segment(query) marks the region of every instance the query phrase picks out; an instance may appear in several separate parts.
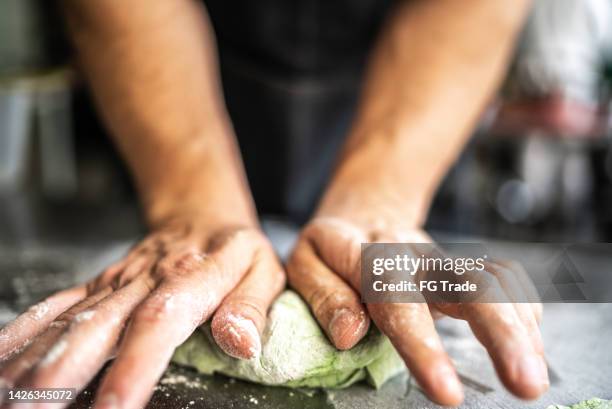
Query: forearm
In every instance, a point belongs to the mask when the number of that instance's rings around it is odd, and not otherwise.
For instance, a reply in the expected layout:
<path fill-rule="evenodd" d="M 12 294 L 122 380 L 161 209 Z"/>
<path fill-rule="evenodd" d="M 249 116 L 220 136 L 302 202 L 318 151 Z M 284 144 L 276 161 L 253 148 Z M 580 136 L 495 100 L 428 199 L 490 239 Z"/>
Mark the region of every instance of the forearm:
<path fill-rule="evenodd" d="M 208 219 L 228 218 L 228 223 L 254 223 L 255 216 L 230 122 L 225 111 L 219 80 L 213 35 L 203 10 L 192 0 L 153 2 L 141 0 L 122 1 L 118 0 L 64 0 L 63 4 L 71 35 L 79 54 L 79 60 L 93 90 L 94 97 L 105 121 L 132 173 L 141 197 L 148 222 L 153 226 L 168 218 L 185 215 Z"/>
<path fill-rule="evenodd" d="M 460 151 L 488 100 L 496 88 L 505 70 L 506 63 L 528 7 L 528 0 L 509 2 L 482 0 L 459 2 L 452 0 L 424 1 L 403 2 L 390 19 L 373 52 L 357 116 L 336 173 L 319 211 L 322 215 L 353 211 L 353 207 L 373 206 L 383 213 L 389 209 L 402 209 L 398 214 L 390 215 L 417 225 L 424 219 L 431 197 L 442 178 Z"/>

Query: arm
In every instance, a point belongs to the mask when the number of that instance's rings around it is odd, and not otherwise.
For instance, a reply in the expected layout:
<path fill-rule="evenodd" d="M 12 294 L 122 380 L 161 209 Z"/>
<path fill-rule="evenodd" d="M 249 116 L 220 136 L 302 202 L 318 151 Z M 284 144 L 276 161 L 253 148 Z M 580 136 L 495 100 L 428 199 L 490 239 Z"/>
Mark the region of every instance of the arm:
<path fill-rule="evenodd" d="M 325 215 L 334 213 L 340 198 L 346 194 L 359 196 L 359 200 L 374 201 L 385 208 L 401 209 L 400 219 L 416 227 L 424 221 L 432 195 L 471 133 L 485 105 L 492 96 L 503 76 L 515 40 L 527 9 L 528 1 L 509 2 L 471 1 L 467 3 L 450 1 L 424 1 L 406 2 L 392 15 L 373 52 L 358 113 L 335 175 L 322 203 L 319 213 Z"/>
<path fill-rule="evenodd" d="M 548 383 L 538 327 L 539 307 L 507 304 L 467 304 L 463 309 L 437 311 L 436 306 L 423 303 L 362 305 L 358 292 L 360 287 L 360 244 L 364 242 L 418 242 L 431 240 L 421 229 L 432 196 L 442 178 L 455 159 L 500 80 L 528 7 L 528 1 L 503 2 L 484 0 L 455 1 L 451 0 L 401 2 L 383 31 L 371 57 L 359 110 L 334 176 L 314 219 L 305 229 L 288 264 L 289 282 L 308 300 L 317 319 L 338 348 L 351 348 L 366 334 L 370 317 L 390 339 L 425 392 L 438 403 L 456 406 L 462 399 L 461 384 L 435 330 L 432 313 L 442 313 L 467 320 L 478 338 L 488 350 L 502 380 L 512 392 L 524 398 L 535 398 L 545 390 Z"/>
<path fill-rule="evenodd" d="M 223 106 L 210 26 L 194 0 L 153 1 L 139 0 L 64 0 L 64 5 L 71 33 L 103 117 L 130 168 L 139 191 L 151 232 L 124 257 L 87 285 L 53 295 L 37 308 L 31 309 L 1 330 L 0 337 L 11 341 L 0 346 L 0 359 L 13 358 L 0 371 L 0 379 L 25 388 L 73 387 L 81 391 L 110 357 L 116 356 L 97 392 L 96 407 L 138 408 L 145 405 L 174 350 L 201 324 L 211 318 L 212 333 L 221 349 L 238 358 L 251 358 L 260 353 L 260 337 L 269 305 L 284 286 L 285 275 L 269 243 L 260 232 L 229 120 Z"/>
<path fill-rule="evenodd" d="M 117 145 L 130 168 L 140 194 L 148 222 L 152 227 L 171 217 L 186 213 L 224 222 L 255 225 L 255 212 L 245 180 L 231 126 L 224 105 L 219 80 L 213 34 L 204 11 L 195 1 L 185 0 L 152 3 L 144 1 L 123 2 L 110 0 L 96 2 L 95 6 L 81 0 L 64 0 L 66 15 L 72 37 L 79 53 L 79 60 L 90 83 L 99 109 Z M 229 202 L 234 212 L 225 211 Z"/>

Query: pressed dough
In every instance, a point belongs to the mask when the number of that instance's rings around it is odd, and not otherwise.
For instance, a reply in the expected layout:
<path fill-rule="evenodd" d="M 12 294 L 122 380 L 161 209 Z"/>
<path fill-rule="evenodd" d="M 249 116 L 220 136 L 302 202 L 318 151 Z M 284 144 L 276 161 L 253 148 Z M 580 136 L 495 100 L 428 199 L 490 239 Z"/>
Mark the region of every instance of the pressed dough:
<path fill-rule="evenodd" d="M 210 328 L 205 326 L 195 333 L 175 351 L 173 362 L 196 368 L 200 372 L 207 374 L 218 373 L 262 384 L 292 387 L 313 387 L 336 388 L 346 387 L 358 381 L 365 380 L 375 387 L 379 387 L 392 377 L 406 368 L 387 338 L 373 327 L 359 344 L 347 351 L 338 351 L 328 340 L 311 314 L 309 308 L 296 293 L 286 290 L 276 301 L 271 308 L 267 325 L 262 336 L 262 351 L 260 355 L 249 360 L 240 360 L 226 355 L 215 343 L 210 333 Z"/>

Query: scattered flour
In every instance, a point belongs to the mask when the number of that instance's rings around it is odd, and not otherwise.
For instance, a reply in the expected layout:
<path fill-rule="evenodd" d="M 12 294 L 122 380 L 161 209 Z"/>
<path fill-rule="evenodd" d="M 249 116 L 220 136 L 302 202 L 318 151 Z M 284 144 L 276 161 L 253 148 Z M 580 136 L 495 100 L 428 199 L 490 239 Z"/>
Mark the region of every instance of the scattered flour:
<path fill-rule="evenodd" d="M 181 385 L 186 387 L 190 389 L 201 388 L 207 391 L 207 385 L 203 384 L 198 378 L 190 379 L 184 375 L 178 374 L 166 373 L 160 381 L 160 385 L 165 386 Z"/>

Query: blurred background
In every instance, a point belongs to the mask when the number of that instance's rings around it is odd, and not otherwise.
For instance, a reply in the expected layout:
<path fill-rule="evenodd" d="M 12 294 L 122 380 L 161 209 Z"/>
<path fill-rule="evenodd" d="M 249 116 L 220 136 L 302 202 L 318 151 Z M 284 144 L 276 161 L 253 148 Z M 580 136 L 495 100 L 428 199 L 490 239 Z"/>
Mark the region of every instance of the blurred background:
<path fill-rule="evenodd" d="M 439 231 L 512 240 L 537 241 L 612 241 L 612 174 L 611 123 L 609 119 L 612 35 L 608 32 L 612 22 L 609 1 L 563 1 L 563 7 L 554 7 L 551 0 L 539 0 L 536 4 L 522 36 L 503 88 L 484 116 L 480 126 L 437 194 L 428 222 L 428 228 Z M 86 88 L 77 70 L 54 3 L 42 0 L 0 0 L 0 245 L 23 248 L 61 242 L 91 243 L 131 238 L 143 232 L 137 201 L 127 173 L 96 114 Z M 296 223 L 303 222 L 304 216 L 272 215 Z"/>

